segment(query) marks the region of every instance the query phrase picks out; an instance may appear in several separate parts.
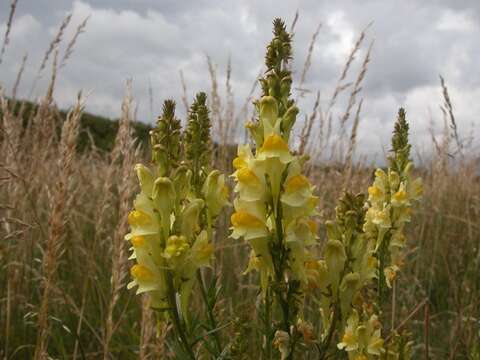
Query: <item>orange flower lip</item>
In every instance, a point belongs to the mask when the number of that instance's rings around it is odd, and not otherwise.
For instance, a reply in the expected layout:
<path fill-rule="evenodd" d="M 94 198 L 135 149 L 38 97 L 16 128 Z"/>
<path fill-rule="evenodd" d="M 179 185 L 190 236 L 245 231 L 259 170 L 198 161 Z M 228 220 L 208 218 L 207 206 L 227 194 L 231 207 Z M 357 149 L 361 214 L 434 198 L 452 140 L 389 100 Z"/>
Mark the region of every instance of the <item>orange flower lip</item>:
<path fill-rule="evenodd" d="M 240 182 L 247 183 L 251 183 L 250 184 L 259 182 L 259 180 L 255 173 L 251 170 L 245 167 L 240 169 L 237 173 L 237 177 Z"/>
<path fill-rule="evenodd" d="M 240 210 L 231 215 L 231 221 L 233 225 L 233 226 L 238 227 L 246 226 L 251 227 L 259 227 L 263 226 L 263 222 L 255 216 L 245 211 Z"/>
<path fill-rule="evenodd" d="M 234 168 L 238 170 L 242 168 L 247 166 L 247 165 L 246 161 L 242 158 L 240 157 L 236 157 L 233 161 L 232 163 Z"/>
<path fill-rule="evenodd" d="M 134 210 L 129 213 L 128 218 L 128 223 L 132 226 L 141 226 L 148 225 L 151 223 L 151 219 L 149 215 L 144 212 L 140 210 Z"/>
<path fill-rule="evenodd" d="M 297 175 L 292 177 L 286 182 L 285 188 L 286 192 L 290 193 L 298 190 L 309 185 L 310 185 L 309 181 L 305 176 L 301 175 Z"/>
<path fill-rule="evenodd" d="M 145 238 L 142 236 L 133 236 L 130 241 L 134 247 L 140 247 L 144 245 L 145 243 Z"/>
<path fill-rule="evenodd" d="M 152 280 L 154 276 L 152 272 L 146 267 L 142 265 L 136 264 L 131 268 L 130 272 L 133 277 L 141 281 L 147 281 Z"/>
<path fill-rule="evenodd" d="M 272 134 L 265 138 L 263 145 L 260 149 L 260 152 L 269 151 L 289 151 L 288 144 L 284 141 L 282 137 L 276 134 Z"/>

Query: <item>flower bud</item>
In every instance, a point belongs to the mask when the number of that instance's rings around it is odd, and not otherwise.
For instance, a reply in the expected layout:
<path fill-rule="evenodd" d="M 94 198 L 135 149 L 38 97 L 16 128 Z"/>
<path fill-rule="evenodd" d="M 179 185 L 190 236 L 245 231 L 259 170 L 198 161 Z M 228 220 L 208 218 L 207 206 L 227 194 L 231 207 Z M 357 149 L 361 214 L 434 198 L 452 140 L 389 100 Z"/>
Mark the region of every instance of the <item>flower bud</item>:
<path fill-rule="evenodd" d="M 288 141 L 290 134 L 292 128 L 296 120 L 296 117 L 299 112 L 299 108 L 294 105 L 293 104 L 286 112 L 283 117 L 282 124 L 282 128 L 284 136 L 284 138 Z"/>
<path fill-rule="evenodd" d="M 260 120 L 264 122 L 268 121 L 271 126 L 274 127 L 277 120 L 278 114 L 278 107 L 277 102 L 275 98 L 271 96 L 265 96 L 261 98 L 260 103 Z"/>
<path fill-rule="evenodd" d="M 217 170 L 213 170 L 207 177 L 205 181 L 203 186 L 202 191 L 204 195 L 209 214 L 212 218 L 217 217 L 223 207 L 227 204 L 228 196 L 228 189 L 225 183 L 224 175 L 223 175 Z"/>
<path fill-rule="evenodd" d="M 153 194 L 153 200 L 156 207 L 159 211 L 161 219 L 163 234 L 166 239 L 170 231 L 170 218 L 171 212 L 174 206 L 176 197 L 174 186 L 172 182 L 169 178 L 161 177 L 156 179 L 154 183 Z"/>
<path fill-rule="evenodd" d="M 199 228 L 198 222 L 200 213 L 204 205 L 204 201 L 201 199 L 194 199 L 186 206 L 182 213 L 181 233 L 190 241 L 193 239 L 193 235 L 198 232 Z"/>
<path fill-rule="evenodd" d="M 152 196 L 154 180 L 153 175 L 149 168 L 148 168 L 142 164 L 139 164 L 135 165 L 135 170 L 140 183 L 140 185 L 142 192 L 146 194 L 149 198 Z"/>
<path fill-rule="evenodd" d="M 256 123 L 252 121 L 248 121 L 245 126 L 248 129 L 256 144 L 257 148 L 261 147 L 263 143 L 263 125 L 260 121 L 260 123 Z"/>
<path fill-rule="evenodd" d="M 280 84 L 280 89 L 281 97 L 287 97 L 290 95 L 292 80 L 291 76 L 290 75 L 282 78 Z"/>
<path fill-rule="evenodd" d="M 183 165 L 176 169 L 174 177 L 174 181 L 175 189 L 177 196 L 178 200 L 182 199 L 186 197 L 187 197 L 190 186 L 190 180 L 192 173 L 186 166 Z"/>
<path fill-rule="evenodd" d="M 338 278 L 345 265 L 346 255 L 344 246 L 342 242 L 338 240 L 328 240 L 325 250 L 325 258 L 327 265 L 328 270 L 333 284 L 331 284 L 335 286 L 338 284 L 334 284 L 338 281 Z"/>

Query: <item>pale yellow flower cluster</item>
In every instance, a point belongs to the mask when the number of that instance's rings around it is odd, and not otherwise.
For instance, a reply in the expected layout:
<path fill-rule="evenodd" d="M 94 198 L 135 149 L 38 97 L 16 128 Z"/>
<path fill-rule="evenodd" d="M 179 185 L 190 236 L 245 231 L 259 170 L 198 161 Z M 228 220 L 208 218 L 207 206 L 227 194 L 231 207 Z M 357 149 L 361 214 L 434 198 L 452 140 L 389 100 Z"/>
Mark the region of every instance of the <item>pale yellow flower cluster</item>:
<path fill-rule="evenodd" d="M 358 326 L 358 314 L 356 308 L 363 308 L 365 300 L 362 295 L 362 290 L 371 284 L 377 275 L 378 263 L 374 253 L 374 242 L 369 240 L 364 234 L 362 229 L 364 218 L 364 196 L 360 194 L 355 196 L 349 193 L 345 193 L 340 200 L 336 210 L 336 221 L 326 221 L 328 239 L 324 249 L 324 259 L 317 261 L 312 261 L 307 264 L 310 287 L 319 289 L 321 293 L 319 301 L 323 325 L 322 339 L 328 343 L 330 336 L 339 328 L 341 334 L 345 334 L 344 340 L 337 346 L 349 352 L 361 346 L 359 338 L 351 336 L 353 323 L 355 319 Z M 348 318 L 351 325 L 344 327 Z M 375 336 L 380 337 L 380 328 L 378 325 L 378 332 Z M 379 349 L 381 349 L 381 343 L 378 343 Z"/>
<path fill-rule="evenodd" d="M 257 148 L 254 154 L 249 145 L 239 145 L 238 156 L 234 159 L 233 164 L 236 170 L 233 175 L 236 182 L 235 191 L 238 195 L 234 202 L 235 212 L 231 217 L 233 231 L 231 236 L 236 239 L 242 237 L 249 243 L 252 249 L 247 272 L 254 269 L 260 271 L 262 291 L 266 290 L 269 278 L 273 278 L 275 270 L 271 250 L 274 244 L 285 247 L 288 254 L 287 264 L 292 277 L 306 284 L 307 280 L 305 268 L 305 262 L 310 259 L 307 247 L 315 242 L 317 226 L 310 218 L 315 214 L 317 199 L 313 194 L 314 188 L 306 177 L 302 175 L 303 160 L 290 152 L 288 144 L 289 131 L 285 132 L 285 124 L 292 121 L 291 117 L 297 115 L 295 105 L 279 118 L 277 100 L 270 96 L 264 96 L 260 101 L 259 122 L 247 124 L 257 141 Z"/>
<path fill-rule="evenodd" d="M 367 320 L 361 320 L 357 312 L 353 311 L 347 321 L 347 325 L 341 342 L 337 346 L 339 349 L 347 351 L 349 360 L 367 360 L 374 357 L 377 358 L 384 352 L 383 345 L 384 341 L 381 337 L 381 326 L 376 315 L 371 315 Z"/>
<path fill-rule="evenodd" d="M 158 177 L 146 166 L 139 164 L 136 169 L 141 189 L 134 202 L 134 210 L 127 216 L 132 231 L 125 237 L 132 245 L 131 259 L 135 259 L 136 263 L 131 269 L 133 280 L 127 287 L 138 286 L 137 294 L 148 292 L 151 298 L 152 307 L 160 309 L 176 306 L 186 319 L 188 302 L 197 270 L 201 267 L 208 266 L 214 250 L 206 230 L 199 226 L 199 216 L 206 205 L 215 217 L 227 201 L 227 193 L 224 182 L 224 177 L 214 170 L 204 183 L 203 191 L 206 201 L 193 197 L 187 186 L 180 186 L 188 183 L 189 173 L 178 172 L 173 181 L 167 177 Z M 175 304 L 170 304 L 168 297 L 170 281 L 175 295 Z"/>
<path fill-rule="evenodd" d="M 413 165 L 410 161 L 401 175 L 389 168 L 387 172 L 380 169 L 376 169 L 374 184 L 368 188 L 368 199 L 369 207 L 367 211 L 364 229 L 366 236 L 375 242 L 375 251 L 378 252 L 383 243 L 386 242 L 390 256 L 390 263 L 385 266 L 383 270 L 387 286 L 391 287 L 397 273 L 403 262 L 403 251 L 406 239 L 404 233 L 404 226 L 411 218 L 412 206 L 414 202 L 419 201 L 422 195 L 422 182 L 421 178 L 413 179 L 412 174 Z"/>

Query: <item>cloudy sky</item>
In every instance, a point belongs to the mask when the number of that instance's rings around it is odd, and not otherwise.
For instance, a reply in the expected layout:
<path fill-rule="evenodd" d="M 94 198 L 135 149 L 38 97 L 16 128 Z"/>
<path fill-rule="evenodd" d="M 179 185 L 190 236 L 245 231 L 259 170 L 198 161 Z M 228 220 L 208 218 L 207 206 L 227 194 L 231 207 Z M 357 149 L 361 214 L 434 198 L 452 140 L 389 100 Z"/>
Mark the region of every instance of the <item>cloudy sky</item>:
<path fill-rule="evenodd" d="M 417 151 L 422 153 L 431 148 L 429 129 L 433 127 L 436 134 L 441 133 L 443 122 L 439 107 L 442 103 L 439 74 L 445 78 L 451 95 L 460 133 L 464 137 L 480 135 L 476 117 L 480 112 L 480 68 L 477 63 L 480 52 L 480 2 L 476 0 L 464 1 L 407 0 L 331 1 L 322 0 L 288 1 L 139 0 L 19 0 L 7 49 L 0 70 L 0 83 L 10 92 L 23 56 L 28 53 L 25 75 L 20 88 L 20 96 L 38 97 L 43 94 L 50 67 L 44 70 L 32 93 L 32 87 L 45 52 L 66 15 L 74 14 L 58 51 L 61 57 L 78 24 L 90 16 L 85 32 L 78 39 L 73 55 L 60 73 L 55 98 L 60 107 L 71 106 L 78 89 L 88 93 L 87 111 L 112 117 L 118 116 L 126 78 L 132 78 L 139 119 L 149 122 L 160 110 L 163 99 L 173 97 L 181 104 L 182 89 L 179 72 L 183 71 L 189 98 L 198 90 L 210 91 L 211 85 L 206 59 L 207 53 L 217 66 L 220 86 L 224 85 L 227 63 L 230 56 L 232 67 L 232 81 L 237 110 L 241 107 L 262 66 L 264 50 L 271 36 L 271 22 L 274 17 L 282 17 L 290 24 L 297 9 L 300 15 L 295 30 L 295 56 L 293 66 L 295 78 L 298 82 L 308 50 L 310 40 L 318 25 L 322 24 L 313 52 L 311 67 L 304 86 L 313 92 L 299 101 L 306 114 L 312 110 L 314 92 L 321 91 L 322 106 L 326 107 L 347 57 L 362 29 L 370 23 L 365 41 L 347 81 L 353 81 L 370 42 L 374 40 L 371 60 L 359 99 L 363 97 L 363 109 L 359 131 L 359 152 L 379 158 L 387 147 L 396 111 L 400 105 L 406 107 Z M 0 0 L 0 34 L 2 42 L 5 32 L 10 0 Z M 340 100 L 334 111 L 334 121 L 341 117 L 347 98 Z M 148 92 L 150 83 L 154 97 L 153 112 L 150 106 Z"/>

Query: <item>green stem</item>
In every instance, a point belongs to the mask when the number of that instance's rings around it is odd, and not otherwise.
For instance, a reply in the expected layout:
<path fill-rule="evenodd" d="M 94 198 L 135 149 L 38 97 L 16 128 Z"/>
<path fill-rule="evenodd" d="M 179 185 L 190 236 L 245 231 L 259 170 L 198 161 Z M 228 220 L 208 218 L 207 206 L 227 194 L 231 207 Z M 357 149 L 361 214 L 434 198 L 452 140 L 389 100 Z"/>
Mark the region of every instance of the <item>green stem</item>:
<path fill-rule="evenodd" d="M 271 327 L 272 323 L 272 304 L 271 293 L 270 289 L 267 289 L 266 294 L 264 301 L 264 320 L 266 339 L 266 359 L 272 359 L 272 344 L 274 335 Z"/>
<path fill-rule="evenodd" d="M 182 321 L 180 318 L 177 307 L 175 293 L 176 293 L 173 282 L 172 276 L 169 270 L 165 270 L 165 273 L 167 285 L 168 288 L 167 293 L 170 311 L 172 315 L 175 331 L 178 335 L 177 341 L 179 340 L 180 345 L 184 348 L 190 359 L 194 360 L 196 359 L 193 351 L 191 348 L 186 336 L 184 327 L 182 325 Z"/>
<path fill-rule="evenodd" d="M 197 269 L 197 278 L 200 284 L 202 296 L 204 302 L 207 309 L 207 314 L 210 328 L 209 331 L 217 329 L 217 324 L 214 316 L 212 303 L 209 301 L 205 283 L 200 269 Z M 218 332 L 214 332 L 213 335 L 215 343 L 216 352 L 215 356 L 219 356 L 222 352 L 222 348 L 221 343 Z"/>
<path fill-rule="evenodd" d="M 273 257 L 274 268 L 275 272 L 276 280 L 281 286 L 274 289 L 274 292 L 283 314 L 283 330 L 290 335 L 290 329 L 291 325 L 290 320 L 291 315 L 289 305 L 289 296 L 290 298 L 289 284 L 284 280 L 285 263 L 288 257 L 287 249 L 285 248 L 284 241 L 282 218 L 283 214 L 280 199 L 278 199 L 276 204 L 274 213 L 275 221 L 275 230 L 277 237 L 277 244 L 280 254 L 278 261 Z M 295 346 L 295 342 L 292 341 L 291 346 L 290 353 L 286 360 L 292 360 Z"/>
<path fill-rule="evenodd" d="M 319 360 L 323 360 L 327 358 L 328 350 L 330 346 L 336 326 L 336 322 L 338 321 L 338 314 L 339 316 L 338 309 L 338 301 L 336 301 L 334 307 L 332 320 L 330 324 L 328 332 L 326 337 L 320 348 L 319 353 Z"/>

